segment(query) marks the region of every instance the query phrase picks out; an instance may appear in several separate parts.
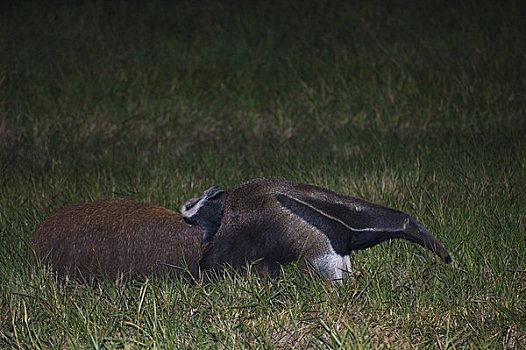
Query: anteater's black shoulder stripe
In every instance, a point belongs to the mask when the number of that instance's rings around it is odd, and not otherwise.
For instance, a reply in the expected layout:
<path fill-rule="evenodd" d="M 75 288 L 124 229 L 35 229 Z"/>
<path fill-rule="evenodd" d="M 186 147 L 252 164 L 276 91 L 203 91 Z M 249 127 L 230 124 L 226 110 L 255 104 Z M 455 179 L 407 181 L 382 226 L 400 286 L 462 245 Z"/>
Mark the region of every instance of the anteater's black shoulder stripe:
<path fill-rule="evenodd" d="M 366 249 L 386 240 L 400 237 L 404 229 L 404 219 L 407 215 L 394 210 L 365 202 L 352 203 L 350 198 L 348 206 L 340 202 L 305 196 L 294 196 L 283 194 L 276 194 L 277 199 L 280 204 L 325 234 L 329 239 L 336 253 L 343 255 L 348 254 L 351 250 Z"/>
<path fill-rule="evenodd" d="M 345 197 L 337 194 L 332 194 L 334 198 L 329 197 L 325 198 L 311 196 L 300 194 L 293 194 L 295 199 L 317 210 L 325 215 L 341 222 L 351 230 L 355 232 L 383 232 L 387 231 L 391 232 L 404 231 L 404 220 L 400 220 L 400 214 L 406 215 L 396 210 L 376 204 L 371 203 L 363 200 Z"/>
<path fill-rule="evenodd" d="M 314 207 L 295 198 L 284 194 L 276 194 L 276 198 L 282 206 L 301 218 L 308 223 L 316 228 L 327 236 L 335 252 L 343 256 L 348 254 L 350 250 L 349 243 L 349 234 L 352 234 L 352 230 L 339 220 L 330 216 Z"/>

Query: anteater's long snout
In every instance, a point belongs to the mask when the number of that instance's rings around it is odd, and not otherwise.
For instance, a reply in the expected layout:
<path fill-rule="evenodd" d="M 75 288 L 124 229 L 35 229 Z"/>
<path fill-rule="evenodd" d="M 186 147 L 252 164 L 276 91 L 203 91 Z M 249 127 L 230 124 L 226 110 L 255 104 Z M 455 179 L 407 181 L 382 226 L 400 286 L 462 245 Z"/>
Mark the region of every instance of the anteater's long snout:
<path fill-rule="evenodd" d="M 452 259 L 449 253 L 445 248 L 433 235 L 429 234 L 429 236 L 426 235 L 425 239 L 424 237 L 424 246 L 435 252 L 446 264 L 450 264 L 452 261 Z"/>
<path fill-rule="evenodd" d="M 408 226 L 403 237 L 407 239 L 423 246 L 429 249 L 437 254 L 444 262 L 448 264 L 452 262 L 452 259 L 449 253 L 440 241 L 423 225 L 413 218 L 409 217 L 409 221 Z"/>

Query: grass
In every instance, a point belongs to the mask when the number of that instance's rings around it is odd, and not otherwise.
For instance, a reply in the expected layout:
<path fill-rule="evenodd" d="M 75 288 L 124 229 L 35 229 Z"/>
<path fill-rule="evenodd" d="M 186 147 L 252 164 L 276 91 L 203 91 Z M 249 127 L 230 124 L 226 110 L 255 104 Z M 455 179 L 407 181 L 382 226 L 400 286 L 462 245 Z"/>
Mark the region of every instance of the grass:
<path fill-rule="evenodd" d="M 21 2 L 15 5 L 1 5 L 0 24 L 0 348 L 377 348 L 526 348 L 526 192 L 526 34 L 524 5 L 518 1 L 497 2 L 469 1 L 454 5 L 428 0 L 416 3 L 319 1 L 295 2 L 218 2 L 208 1 L 166 2 Z M 174 208 L 215 183 L 227 189 L 242 181 L 259 176 L 279 176 L 314 184 L 403 210 L 426 224 L 453 254 L 453 266 L 442 265 L 434 255 L 410 243 L 394 241 L 351 255 L 357 278 L 335 287 L 315 277 L 304 277 L 291 265 L 274 281 L 239 272 L 215 283 L 190 285 L 160 275 L 145 280 L 84 284 L 56 280 L 50 269 L 26 265 L 26 243 L 33 229 L 45 216 L 65 205 L 108 197 L 126 197 Z"/>

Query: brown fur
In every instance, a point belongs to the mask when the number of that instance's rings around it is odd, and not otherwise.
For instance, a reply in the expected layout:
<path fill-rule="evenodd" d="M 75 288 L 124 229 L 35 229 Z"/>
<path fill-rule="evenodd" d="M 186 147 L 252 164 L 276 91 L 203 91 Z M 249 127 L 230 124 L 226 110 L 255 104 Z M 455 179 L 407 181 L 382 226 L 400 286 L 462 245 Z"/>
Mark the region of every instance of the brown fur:
<path fill-rule="evenodd" d="M 95 273 L 102 273 L 114 278 L 123 273 L 129 273 L 134 276 L 152 273 L 169 272 L 180 274 L 186 265 L 190 273 L 195 276 L 199 273 L 199 264 L 205 244 L 202 240 L 202 231 L 197 227 L 187 225 L 179 214 L 159 206 L 123 199 L 112 199 L 70 206 L 62 209 L 46 218 L 35 230 L 30 240 L 30 246 L 43 262 L 50 263 L 58 273 L 84 276 Z"/>

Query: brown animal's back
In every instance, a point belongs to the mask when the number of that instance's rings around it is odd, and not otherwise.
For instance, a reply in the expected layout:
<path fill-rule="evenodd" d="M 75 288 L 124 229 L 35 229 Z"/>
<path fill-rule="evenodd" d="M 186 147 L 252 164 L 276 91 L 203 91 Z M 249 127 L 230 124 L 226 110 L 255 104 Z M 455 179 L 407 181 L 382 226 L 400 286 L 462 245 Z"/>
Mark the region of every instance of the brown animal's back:
<path fill-rule="evenodd" d="M 30 242 L 37 256 L 46 262 L 50 262 L 59 273 L 85 274 L 92 272 L 102 272 L 114 277 L 121 273 L 130 273 L 134 275 L 165 271 L 180 272 L 183 266 L 188 266 L 189 271 L 195 276 L 198 272 L 198 264 L 203 251 L 202 233 L 200 229 L 187 225 L 179 214 L 162 207 L 125 199 L 111 199 L 70 206 L 62 209 L 46 218 L 35 230 Z"/>

